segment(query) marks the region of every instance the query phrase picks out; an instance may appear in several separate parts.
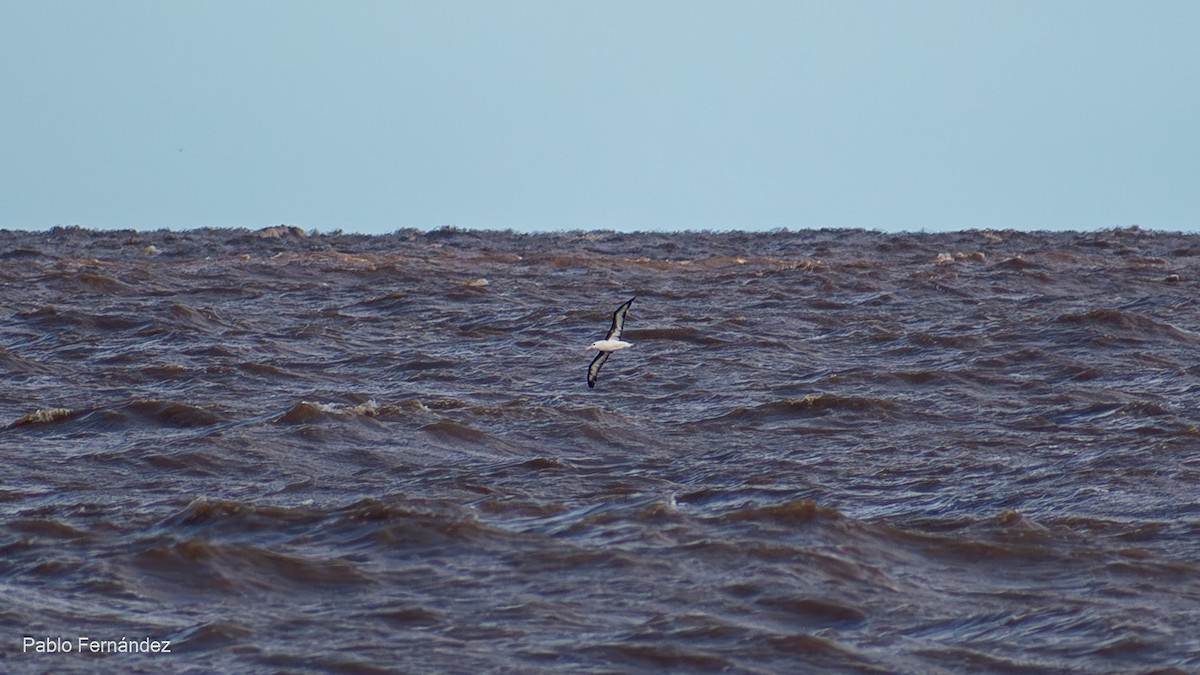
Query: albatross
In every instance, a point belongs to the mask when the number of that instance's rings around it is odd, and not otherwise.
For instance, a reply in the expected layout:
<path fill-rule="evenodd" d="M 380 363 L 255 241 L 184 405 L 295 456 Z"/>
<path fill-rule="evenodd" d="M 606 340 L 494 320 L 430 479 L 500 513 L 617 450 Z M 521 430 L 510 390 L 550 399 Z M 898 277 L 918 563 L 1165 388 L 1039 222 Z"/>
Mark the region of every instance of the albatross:
<path fill-rule="evenodd" d="M 632 344 L 621 340 L 621 334 L 627 313 L 632 303 L 636 298 L 636 296 L 621 305 L 613 314 L 612 324 L 604 340 L 597 341 L 585 348 L 585 351 L 596 349 L 598 353 L 588 368 L 588 388 L 594 388 L 601 368 L 608 359 L 612 352 L 633 346 Z"/>

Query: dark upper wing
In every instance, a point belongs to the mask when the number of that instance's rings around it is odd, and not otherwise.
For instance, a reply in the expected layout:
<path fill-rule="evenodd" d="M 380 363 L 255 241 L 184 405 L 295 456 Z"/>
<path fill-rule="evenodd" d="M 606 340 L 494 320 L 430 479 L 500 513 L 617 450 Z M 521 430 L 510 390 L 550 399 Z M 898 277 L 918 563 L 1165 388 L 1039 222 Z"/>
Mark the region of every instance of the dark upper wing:
<path fill-rule="evenodd" d="M 636 298 L 636 296 L 623 304 L 614 312 L 612 325 L 605 339 L 620 339 L 627 313 L 632 303 Z"/>
<path fill-rule="evenodd" d="M 610 356 L 611 352 L 606 352 L 600 351 L 590 364 L 588 371 L 588 382 L 589 388 L 594 388 L 601 368 Z"/>

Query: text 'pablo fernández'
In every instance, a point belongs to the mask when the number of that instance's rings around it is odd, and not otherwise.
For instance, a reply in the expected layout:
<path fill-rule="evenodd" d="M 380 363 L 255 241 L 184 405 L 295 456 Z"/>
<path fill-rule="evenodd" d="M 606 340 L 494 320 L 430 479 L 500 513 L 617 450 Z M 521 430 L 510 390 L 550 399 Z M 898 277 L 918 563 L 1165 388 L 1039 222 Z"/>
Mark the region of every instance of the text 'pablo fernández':
<path fill-rule="evenodd" d="M 73 641 L 67 638 L 57 637 L 36 638 L 32 636 L 23 636 L 22 645 L 22 652 L 43 654 L 60 653 L 105 654 L 121 654 L 144 653 L 160 654 L 171 653 L 171 641 L 147 638 L 131 639 L 124 637 L 116 640 L 108 639 L 96 639 L 82 635 Z"/>

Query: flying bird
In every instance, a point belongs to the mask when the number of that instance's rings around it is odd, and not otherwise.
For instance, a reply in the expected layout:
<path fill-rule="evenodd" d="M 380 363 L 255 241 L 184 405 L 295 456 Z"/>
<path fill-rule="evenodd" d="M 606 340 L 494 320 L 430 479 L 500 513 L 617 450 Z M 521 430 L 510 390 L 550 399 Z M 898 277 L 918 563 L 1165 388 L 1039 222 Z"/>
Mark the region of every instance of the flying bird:
<path fill-rule="evenodd" d="M 612 324 L 604 340 L 597 341 L 588 346 L 585 351 L 594 349 L 599 352 L 588 368 L 588 388 L 594 388 L 596 384 L 600 370 L 613 351 L 631 347 L 631 343 L 620 340 L 627 313 L 632 303 L 637 298 L 635 296 L 621 305 L 613 314 Z"/>

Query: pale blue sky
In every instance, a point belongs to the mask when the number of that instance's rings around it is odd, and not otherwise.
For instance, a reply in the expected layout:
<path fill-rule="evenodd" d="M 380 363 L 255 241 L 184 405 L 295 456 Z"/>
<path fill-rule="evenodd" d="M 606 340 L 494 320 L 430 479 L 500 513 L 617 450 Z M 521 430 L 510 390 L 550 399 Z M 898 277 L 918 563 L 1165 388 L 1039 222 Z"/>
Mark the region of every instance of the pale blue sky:
<path fill-rule="evenodd" d="M 61 224 L 100 228 L 261 227 L 283 223 L 326 231 L 386 232 L 405 227 L 634 230 L 859 227 L 887 230 L 993 228 L 1093 229 L 1136 224 L 1157 229 L 1200 230 L 1200 1 L 723 1 L 351 1 L 0 0 L 0 228 L 42 229 Z"/>

